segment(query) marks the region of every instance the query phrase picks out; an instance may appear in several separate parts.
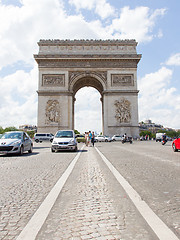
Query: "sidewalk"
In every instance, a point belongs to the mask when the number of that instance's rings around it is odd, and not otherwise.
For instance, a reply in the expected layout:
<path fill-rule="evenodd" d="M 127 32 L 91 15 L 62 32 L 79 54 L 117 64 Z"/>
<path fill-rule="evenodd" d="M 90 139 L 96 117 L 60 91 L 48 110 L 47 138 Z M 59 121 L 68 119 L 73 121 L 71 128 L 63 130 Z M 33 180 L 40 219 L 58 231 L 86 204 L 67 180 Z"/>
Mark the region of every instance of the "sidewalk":
<path fill-rule="evenodd" d="M 103 164 L 99 155 L 93 147 L 86 147 L 80 157 L 73 171 L 65 185 L 42 228 L 37 236 L 37 240 L 82 240 L 86 239 L 109 240 L 115 239 L 122 240 L 127 240 L 131 239 L 136 240 L 152 240 L 156 239 L 145 229 L 148 229 L 147 225 L 143 222 L 141 218 L 130 201 L 126 196 L 123 190 Z"/>

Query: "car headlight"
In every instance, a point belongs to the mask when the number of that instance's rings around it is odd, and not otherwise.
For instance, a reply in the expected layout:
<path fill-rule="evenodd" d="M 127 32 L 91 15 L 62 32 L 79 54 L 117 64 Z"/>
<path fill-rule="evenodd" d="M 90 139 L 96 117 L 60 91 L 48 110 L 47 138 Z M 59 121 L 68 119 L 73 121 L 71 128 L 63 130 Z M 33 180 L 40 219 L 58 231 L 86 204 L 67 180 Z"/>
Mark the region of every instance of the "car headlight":
<path fill-rule="evenodd" d="M 53 141 L 52 144 L 57 144 L 57 142 L 55 141 Z"/>
<path fill-rule="evenodd" d="M 75 144 L 75 140 L 73 139 L 69 141 L 69 144 Z"/>
<path fill-rule="evenodd" d="M 14 146 L 22 144 L 21 143 L 21 141 L 19 140 L 17 141 L 16 141 L 11 144 L 10 145 Z"/>

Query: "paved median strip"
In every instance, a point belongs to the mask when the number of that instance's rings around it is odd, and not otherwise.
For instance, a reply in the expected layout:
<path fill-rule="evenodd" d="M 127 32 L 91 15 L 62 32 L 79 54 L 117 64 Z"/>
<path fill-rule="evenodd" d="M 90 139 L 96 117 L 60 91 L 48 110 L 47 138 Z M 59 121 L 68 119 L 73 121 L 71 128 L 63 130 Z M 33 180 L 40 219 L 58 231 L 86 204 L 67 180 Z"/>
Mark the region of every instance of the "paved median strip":
<path fill-rule="evenodd" d="M 179 240 L 179 239 L 168 227 L 152 210 L 147 204 L 146 202 L 142 200 L 140 196 L 133 188 L 108 160 L 99 150 L 99 149 L 95 147 L 95 148 L 112 173 L 128 195 L 140 213 L 151 228 L 160 240 Z"/>
<path fill-rule="evenodd" d="M 43 202 L 32 217 L 20 234 L 17 238 L 16 240 L 35 240 L 38 233 L 44 223 L 52 208 L 58 196 L 67 180 L 73 169 L 80 156 L 84 146 L 83 146 L 80 151 L 73 160 L 68 167 L 61 177 L 59 179 L 52 189 Z"/>

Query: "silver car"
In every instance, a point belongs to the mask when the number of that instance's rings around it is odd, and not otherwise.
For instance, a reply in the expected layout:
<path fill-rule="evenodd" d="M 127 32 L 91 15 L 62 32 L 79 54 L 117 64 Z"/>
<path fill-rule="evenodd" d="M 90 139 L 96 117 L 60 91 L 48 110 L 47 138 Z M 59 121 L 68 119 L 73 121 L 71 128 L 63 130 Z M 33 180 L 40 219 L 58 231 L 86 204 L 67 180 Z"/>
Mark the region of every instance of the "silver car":
<path fill-rule="evenodd" d="M 62 150 L 66 150 L 77 151 L 77 145 L 76 136 L 73 130 L 59 130 L 54 137 L 51 148 L 52 153 L 53 152 Z"/>
<path fill-rule="evenodd" d="M 32 141 L 28 134 L 26 132 L 20 131 L 10 131 L 12 132 L 8 132 L 4 133 L 0 139 L 0 154 L 8 154 L 17 153 L 20 155 L 24 154 L 22 153 L 26 151 L 27 151 L 30 153 L 32 153 L 33 145 Z"/>

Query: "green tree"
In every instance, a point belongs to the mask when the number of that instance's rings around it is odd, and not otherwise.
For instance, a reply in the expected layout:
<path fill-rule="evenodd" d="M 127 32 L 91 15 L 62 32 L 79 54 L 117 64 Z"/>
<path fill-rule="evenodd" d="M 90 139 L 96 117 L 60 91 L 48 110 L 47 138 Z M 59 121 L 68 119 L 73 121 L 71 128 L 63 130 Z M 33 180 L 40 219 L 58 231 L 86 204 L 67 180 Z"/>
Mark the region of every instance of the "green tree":
<path fill-rule="evenodd" d="M 4 129 L 0 126 L 0 134 L 4 133 Z"/>
<path fill-rule="evenodd" d="M 12 127 L 6 127 L 4 130 L 4 132 L 15 131 L 19 131 L 16 127 L 10 126 Z"/>
<path fill-rule="evenodd" d="M 77 130 L 74 130 L 75 135 L 76 134 L 80 134 L 81 133 Z"/>
<path fill-rule="evenodd" d="M 180 131 L 176 131 L 178 132 L 171 130 L 173 131 L 162 130 L 157 131 L 160 133 L 166 133 L 166 135 L 172 138 L 180 136 Z"/>
<path fill-rule="evenodd" d="M 37 132 L 33 130 L 31 131 L 27 131 L 27 134 L 31 137 L 29 138 L 33 138 L 35 133 Z"/>

